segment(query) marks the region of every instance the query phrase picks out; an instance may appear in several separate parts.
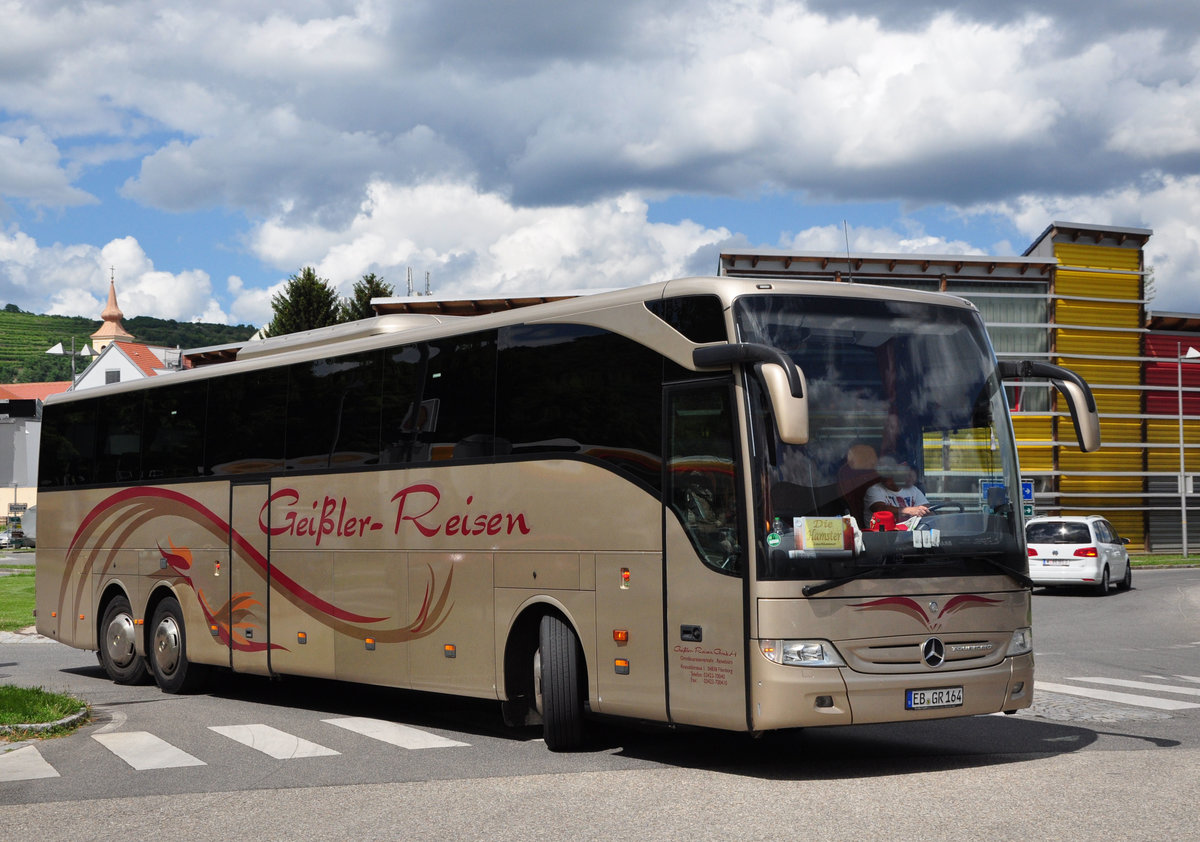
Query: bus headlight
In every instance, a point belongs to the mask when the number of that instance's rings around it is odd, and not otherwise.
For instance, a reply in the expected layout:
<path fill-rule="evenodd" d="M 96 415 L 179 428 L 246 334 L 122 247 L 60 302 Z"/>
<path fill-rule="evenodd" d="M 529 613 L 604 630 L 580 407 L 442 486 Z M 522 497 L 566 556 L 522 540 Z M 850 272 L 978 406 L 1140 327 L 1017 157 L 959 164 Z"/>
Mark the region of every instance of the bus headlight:
<path fill-rule="evenodd" d="M 1008 655 L 1012 656 L 1031 653 L 1033 648 L 1032 641 L 1032 631 L 1030 627 L 1023 627 L 1014 630 L 1008 649 Z"/>
<path fill-rule="evenodd" d="M 775 663 L 809 667 L 845 667 L 845 662 L 835 648 L 830 642 L 821 640 L 793 640 L 765 639 L 760 641 L 760 648 L 764 656 Z"/>

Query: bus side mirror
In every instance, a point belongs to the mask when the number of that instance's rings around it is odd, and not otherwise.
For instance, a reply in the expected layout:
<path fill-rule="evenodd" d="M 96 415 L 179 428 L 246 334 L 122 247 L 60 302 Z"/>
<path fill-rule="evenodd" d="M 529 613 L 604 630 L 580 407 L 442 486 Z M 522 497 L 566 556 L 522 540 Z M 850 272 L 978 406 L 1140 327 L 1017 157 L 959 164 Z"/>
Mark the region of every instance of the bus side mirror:
<path fill-rule="evenodd" d="M 1077 440 L 1082 451 L 1089 452 L 1097 450 L 1102 445 L 1097 407 L 1089 386 L 1079 375 L 1065 368 L 1046 362 L 1024 360 L 1020 361 L 1004 361 L 999 364 L 999 371 L 1002 379 L 1032 377 L 1048 379 L 1065 398 L 1070 412 Z"/>
<path fill-rule="evenodd" d="M 778 348 L 756 343 L 723 343 L 697 347 L 693 352 L 693 362 L 700 369 L 739 364 L 755 364 L 770 397 L 780 440 L 790 444 L 807 444 L 809 437 L 809 420 L 807 404 L 807 388 L 802 371 Z"/>
<path fill-rule="evenodd" d="M 809 439 L 809 420 L 806 384 L 800 397 L 793 396 L 789 378 L 781 365 L 773 363 L 761 364 L 759 370 L 770 398 L 779 438 L 787 444 L 799 445 L 806 444 Z M 793 367 L 804 384 L 803 372 L 797 367 Z"/>

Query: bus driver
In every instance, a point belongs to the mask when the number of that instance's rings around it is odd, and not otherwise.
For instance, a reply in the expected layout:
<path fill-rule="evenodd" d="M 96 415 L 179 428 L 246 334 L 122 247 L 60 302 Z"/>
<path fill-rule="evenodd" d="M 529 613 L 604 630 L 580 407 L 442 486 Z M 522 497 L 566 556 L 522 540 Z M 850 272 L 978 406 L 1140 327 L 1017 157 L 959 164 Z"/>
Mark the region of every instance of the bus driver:
<path fill-rule="evenodd" d="M 864 498 L 864 506 L 869 513 L 890 512 L 897 522 L 916 516 L 924 516 L 930 513 L 929 502 L 924 493 L 916 485 L 916 471 L 906 462 L 898 463 L 892 456 L 885 456 L 880 458 L 876 469 L 882 478 L 866 490 Z"/>

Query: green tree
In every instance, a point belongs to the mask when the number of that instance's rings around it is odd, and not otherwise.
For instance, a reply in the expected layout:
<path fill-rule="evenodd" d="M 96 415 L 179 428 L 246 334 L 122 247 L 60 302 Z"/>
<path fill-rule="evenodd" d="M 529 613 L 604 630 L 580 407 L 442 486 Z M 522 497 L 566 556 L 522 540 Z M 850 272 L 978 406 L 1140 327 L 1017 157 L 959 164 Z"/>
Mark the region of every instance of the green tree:
<path fill-rule="evenodd" d="M 335 290 L 327 279 L 320 278 L 312 267 L 304 267 L 299 274 L 290 276 L 284 290 L 272 297 L 274 315 L 265 332 L 267 336 L 277 336 L 332 325 L 339 322 L 340 301 Z"/>
<path fill-rule="evenodd" d="M 340 310 L 340 320 L 344 322 L 353 321 L 373 317 L 375 312 L 370 303 L 372 298 L 391 297 L 396 294 L 393 285 L 385 283 L 383 279 L 372 273 L 367 273 L 354 285 L 351 296 L 342 302 Z"/>

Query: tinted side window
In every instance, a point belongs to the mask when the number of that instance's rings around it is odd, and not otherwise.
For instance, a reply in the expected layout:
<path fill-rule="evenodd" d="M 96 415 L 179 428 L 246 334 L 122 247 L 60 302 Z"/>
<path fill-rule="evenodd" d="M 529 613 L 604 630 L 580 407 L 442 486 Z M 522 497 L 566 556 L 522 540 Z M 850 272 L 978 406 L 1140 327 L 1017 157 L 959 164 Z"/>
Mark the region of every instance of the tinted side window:
<path fill-rule="evenodd" d="M 272 369 L 224 377 L 211 391 L 206 422 L 206 442 L 205 453 L 206 473 L 218 475 L 243 474 L 282 470 L 286 425 L 287 369 Z"/>
<path fill-rule="evenodd" d="M 179 385 L 172 385 L 148 391 L 144 417 L 142 465 L 144 479 L 153 480 L 199 476 L 203 473 L 204 459 L 204 427 L 208 387 L 208 381 Z"/>
<path fill-rule="evenodd" d="M 488 458 L 508 451 L 507 443 L 496 439 L 494 432 L 496 336 L 493 331 L 437 340 L 417 346 L 416 380 L 412 398 L 401 422 L 412 428 L 413 460 L 429 459 L 435 461 L 454 459 Z"/>
<path fill-rule="evenodd" d="M 377 352 L 360 355 L 325 359 L 293 365 L 289 368 L 287 450 L 287 470 L 328 470 L 378 462 L 381 394 L 381 358 Z"/>
<path fill-rule="evenodd" d="M 127 482 L 141 478 L 142 413 L 144 391 L 126 394 L 105 396 L 97 401 L 95 471 L 92 481 L 99 483 Z"/>
<path fill-rule="evenodd" d="M 722 572 L 735 573 L 740 572 L 741 552 L 738 532 L 735 455 L 730 389 L 727 383 L 719 382 L 712 385 L 673 390 L 668 405 L 668 505 L 675 511 L 704 563 Z"/>
<path fill-rule="evenodd" d="M 417 384 L 424 382 L 428 372 L 429 346 L 419 345 L 386 350 L 382 359 L 381 438 L 382 442 L 381 463 L 390 464 L 426 461 L 430 458 L 430 446 L 423 436 L 432 431 L 433 402 L 423 403 L 417 400 Z"/>
<path fill-rule="evenodd" d="M 69 486 L 90 482 L 95 450 L 95 400 L 46 407 L 43 412 L 39 460 L 39 488 L 53 488 Z"/>
<path fill-rule="evenodd" d="M 692 342 L 703 343 L 723 341 L 727 339 L 723 307 L 720 298 L 714 295 L 698 295 L 665 299 L 647 302 L 647 308 Z"/>
<path fill-rule="evenodd" d="M 502 329 L 500 336 L 500 354 L 498 376 L 497 437 L 511 443 L 512 454 L 530 455 L 572 453 L 598 459 L 656 489 L 661 487 L 661 381 L 664 361 L 658 354 L 631 340 L 597 328 L 578 325 L 525 325 Z"/>

